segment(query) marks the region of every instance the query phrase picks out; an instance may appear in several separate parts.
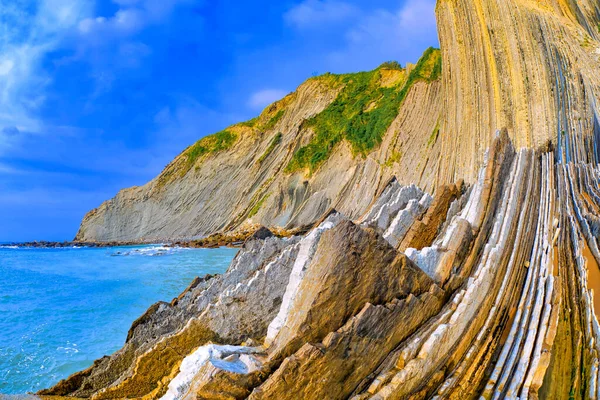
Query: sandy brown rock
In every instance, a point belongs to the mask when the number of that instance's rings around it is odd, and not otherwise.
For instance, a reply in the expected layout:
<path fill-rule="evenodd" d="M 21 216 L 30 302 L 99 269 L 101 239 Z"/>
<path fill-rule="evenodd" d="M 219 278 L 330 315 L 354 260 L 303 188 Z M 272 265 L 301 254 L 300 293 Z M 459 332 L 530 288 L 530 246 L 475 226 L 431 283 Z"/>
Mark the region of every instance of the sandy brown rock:
<path fill-rule="evenodd" d="M 597 1 L 535 0 L 439 0 L 436 9 L 443 59 L 442 80 L 420 81 L 413 86 L 379 145 L 363 156 L 355 154 L 348 140 L 337 143 L 329 158 L 314 171 L 284 171 L 295 150 L 309 142 L 315 132 L 302 122 L 319 113 L 335 99 L 340 89 L 313 78 L 260 116 L 261 127 L 278 110 L 286 109 L 281 119 L 263 132 L 241 124 L 233 128 L 237 134 L 234 146 L 203 158 L 187 171 L 181 155 L 163 174 L 143 187 L 125 190 L 86 216 L 77 238 L 84 240 L 117 240 L 168 237 L 192 238 L 213 234 L 214 242 L 264 224 L 276 232 L 307 230 L 304 236 L 283 239 L 261 234 L 245 243 L 226 275 L 197 279 L 176 300 L 155 304 L 133 324 L 124 348 L 43 393 L 97 398 L 234 399 L 441 399 L 502 398 L 599 399 L 600 395 L 600 116 L 600 6 Z M 403 74 L 388 70 L 380 76 L 381 87 L 393 86 Z M 277 132 L 283 132 L 278 143 L 264 156 Z"/>
<path fill-rule="evenodd" d="M 294 298 L 284 324 L 268 347 L 271 358 L 278 359 L 290 355 L 305 343 L 320 340 L 328 333 L 341 327 L 348 318 L 357 313 L 367 303 L 380 304 L 412 294 L 418 295 L 428 290 L 434 282 L 417 268 L 412 263 L 404 254 L 399 253 L 393 248 L 374 230 L 362 228 L 348 221 L 343 221 L 339 225 L 323 234 L 317 250 L 298 289 L 298 295 Z"/>
<path fill-rule="evenodd" d="M 431 245 L 438 234 L 446 218 L 450 204 L 461 195 L 462 181 L 458 184 L 445 185 L 437 189 L 431 205 L 422 220 L 417 221 L 413 224 L 401 243 L 398 248 L 401 252 L 408 248 L 414 248 L 418 250 Z"/>
<path fill-rule="evenodd" d="M 597 1 L 591 0 L 572 1 L 564 0 L 503 0 L 499 1 L 441 0 L 436 5 L 438 31 L 443 57 L 443 86 L 444 106 L 440 132 L 442 147 L 438 181 L 443 184 L 460 178 L 472 183 L 483 160 L 484 150 L 491 144 L 495 130 L 506 127 L 515 147 L 546 148 L 550 140 L 556 150 L 556 156 L 564 161 L 587 162 L 598 162 L 598 150 L 594 147 L 599 131 L 598 119 L 600 51 L 599 8 Z"/>
<path fill-rule="evenodd" d="M 368 304 L 338 330 L 327 335 L 322 342 L 317 344 L 307 343 L 291 356 L 287 358 L 277 370 L 268 380 L 252 393 L 249 399 L 271 399 L 294 398 L 317 399 L 343 399 L 352 394 L 361 379 L 373 372 L 389 352 L 429 318 L 439 311 L 443 302 L 443 292 L 433 285 L 432 291 L 416 296 L 410 295 L 402 300 L 395 299 L 391 303 L 379 305 Z"/>

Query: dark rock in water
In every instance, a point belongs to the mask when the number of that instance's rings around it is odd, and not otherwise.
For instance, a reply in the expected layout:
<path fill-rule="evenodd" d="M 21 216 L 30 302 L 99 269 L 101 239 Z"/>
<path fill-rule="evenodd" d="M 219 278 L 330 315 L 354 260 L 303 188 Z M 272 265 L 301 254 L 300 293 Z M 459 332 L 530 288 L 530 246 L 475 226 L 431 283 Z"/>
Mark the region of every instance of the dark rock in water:
<path fill-rule="evenodd" d="M 96 242 L 65 241 L 63 242 L 41 241 L 34 241 L 30 242 L 17 242 L 5 244 L 2 246 L 13 246 L 21 248 L 85 248 L 83 247 L 92 248 L 104 248 L 109 247 L 130 246 L 148 244 L 148 243 L 136 241 L 126 241 L 122 242 L 118 241 Z"/>
<path fill-rule="evenodd" d="M 263 240 L 269 237 L 270 237 L 274 236 L 273 232 L 267 228 L 263 226 L 261 226 L 258 230 L 251 235 L 248 240 L 258 239 L 259 240 Z"/>

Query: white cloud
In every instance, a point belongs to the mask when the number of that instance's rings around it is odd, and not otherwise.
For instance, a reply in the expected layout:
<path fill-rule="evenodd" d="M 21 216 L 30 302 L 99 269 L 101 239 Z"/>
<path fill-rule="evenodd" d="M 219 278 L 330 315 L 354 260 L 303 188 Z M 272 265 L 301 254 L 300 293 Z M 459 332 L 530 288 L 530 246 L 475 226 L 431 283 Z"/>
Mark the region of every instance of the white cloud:
<path fill-rule="evenodd" d="M 18 136 L 8 137 L 3 128 L 11 126 L 23 132 L 41 132 L 43 123 L 36 117 L 38 109 L 46 101 L 46 89 L 52 79 L 43 66 L 47 55 L 59 49 L 70 48 L 76 51 L 74 55 L 65 57 L 54 65 L 84 59 L 94 63 L 105 58 L 105 52 L 87 53 L 88 48 L 118 39 L 117 52 L 111 55 L 111 61 L 122 67 L 138 67 L 141 59 L 152 52 L 148 46 L 130 39 L 133 35 L 151 24 L 156 24 L 165 20 L 176 6 L 189 3 L 197 4 L 200 0 L 113 0 L 120 7 L 111 17 L 93 16 L 94 1 L 86 0 L 19 0 L 19 1 L 0 1 L 0 96 L 0 154 L 4 153 L 9 145 L 14 145 L 19 141 Z M 91 72 L 92 76 L 101 76 L 98 87 L 109 87 L 112 78 L 97 70 Z"/>
<path fill-rule="evenodd" d="M 248 106 L 251 108 L 256 110 L 261 109 L 272 103 L 285 97 L 289 93 L 285 91 L 277 89 L 263 89 L 252 94 L 248 101 Z"/>
<path fill-rule="evenodd" d="M 109 18 L 101 17 L 91 18 L 87 18 L 79 22 L 79 31 L 85 35 L 95 35 L 98 39 L 98 35 L 114 34 L 129 35 L 136 33 L 144 27 L 147 22 L 145 16 L 140 10 L 134 9 L 122 9 L 117 11 L 113 17 Z M 105 36 L 99 36 L 105 38 Z"/>
<path fill-rule="evenodd" d="M 1 61 L 0 62 L 0 75 L 8 75 L 13 68 L 14 67 L 14 63 L 12 60 L 8 59 L 5 60 Z"/>
<path fill-rule="evenodd" d="M 398 11 L 399 23 L 400 28 L 411 33 L 424 32 L 428 32 L 436 29 L 435 10 L 435 1 L 431 0 L 410 0 Z"/>
<path fill-rule="evenodd" d="M 89 11 L 89 3 L 83 0 L 42 0 L 40 1 L 25 1 L 9 4 L 3 3 L 0 12 L 2 23 L 0 27 L 0 153 L 4 150 L 8 142 L 14 142 L 14 138 L 7 138 L 5 127 L 15 127 L 19 130 L 34 132 L 39 129 L 39 122 L 35 117 L 35 112 L 45 99 L 44 89 L 51 79 L 43 68 L 42 63 L 45 55 L 57 49 L 62 41 Z"/>
<path fill-rule="evenodd" d="M 117 0 L 113 1 L 120 6 L 113 16 L 108 17 L 101 17 L 87 18 L 79 22 L 79 30 L 84 37 L 87 36 L 94 43 L 98 43 L 112 39 L 113 36 L 127 36 L 135 34 L 150 25 L 161 22 L 168 17 L 176 6 L 183 4 L 195 4 L 199 1 L 193 0 Z"/>
<path fill-rule="evenodd" d="M 327 23 L 334 23 L 347 20 L 358 15 L 360 11 L 355 6 L 341 1 L 331 0 L 307 0 L 294 7 L 284 14 L 284 18 L 286 22 L 298 28 L 317 27 L 322 24 Z"/>
<path fill-rule="evenodd" d="M 96 79 L 96 88 L 91 97 L 93 99 L 97 96 L 110 90 L 115 79 L 115 70 L 123 68 L 138 68 L 142 63 L 145 57 L 152 53 L 152 49 L 147 45 L 136 40 L 136 35 L 146 29 L 166 22 L 176 7 L 184 5 L 198 5 L 202 0 L 112 0 L 118 7 L 114 14 L 106 16 L 95 16 L 82 19 L 78 24 L 78 40 L 73 44 L 76 48 L 75 55 L 65 61 L 80 60 L 89 63 L 92 69 L 91 76 Z"/>
<path fill-rule="evenodd" d="M 409 0 L 404 2 L 395 10 L 390 11 L 381 9 L 368 13 L 364 13 L 346 32 L 347 44 L 341 49 L 328 55 L 328 60 L 331 68 L 336 69 L 341 67 L 348 70 L 364 69 L 366 63 L 375 61 L 382 62 L 388 60 L 403 60 L 407 59 L 416 61 L 426 48 L 437 43 L 437 35 L 435 15 L 435 0 Z"/>

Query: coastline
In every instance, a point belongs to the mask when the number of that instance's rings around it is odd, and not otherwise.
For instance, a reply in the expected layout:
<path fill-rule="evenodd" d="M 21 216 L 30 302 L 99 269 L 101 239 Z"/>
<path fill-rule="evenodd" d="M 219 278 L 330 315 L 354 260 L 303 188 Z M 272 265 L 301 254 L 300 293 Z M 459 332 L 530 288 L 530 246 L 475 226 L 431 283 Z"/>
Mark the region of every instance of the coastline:
<path fill-rule="evenodd" d="M 301 235 L 307 232 L 312 227 L 297 228 L 292 230 L 288 230 L 281 228 L 267 228 L 263 226 L 253 226 L 253 227 L 226 233 L 216 233 L 200 239 L 166 239 L 127 241 L 92 242 L 82 241 L 48 241 L 10 242 L 0 243 L 0 248 L 71 248 L 100 248 L 134 246 L 155 245 L 161 244 L 167 247 L 202 248 L 212 248 L 225 247 L 238 248 L 242 246 L 248 239 L 253 238 L 263 239 L 271 236 L 275 236 L 279 238 Z"/>

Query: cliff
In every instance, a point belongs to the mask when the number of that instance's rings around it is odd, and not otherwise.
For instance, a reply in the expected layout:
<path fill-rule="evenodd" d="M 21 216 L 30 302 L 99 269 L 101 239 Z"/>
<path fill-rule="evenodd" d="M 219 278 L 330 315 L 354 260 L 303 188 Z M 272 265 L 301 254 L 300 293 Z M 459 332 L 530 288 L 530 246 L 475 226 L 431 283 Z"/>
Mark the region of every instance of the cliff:
<path fill-rule="evenodd" d="M 126 189 L 86 215 L 76 236 L 78 241 L 148 241 L 197 238 L 219 232 L 229 232 L 259 224 L 290 229 L 309 226 L 333 208 L 353 217 L 360 215 L 394 175 L 404 183 L 413 182 L 432 190 L 439 156 L 438 136 L 441 105 L 441 56 L 439 50 L 428 49 L 416 65 L 403 68 L 394 63 L 384 64 L 375 71 L 342 75 L 329 74 L 309 79 L 293 93 L 266 108 L 258 118 L 232 126 L 221 132 L 204 138 L 188 148 L 166 167 L 159 176 L 144 186 Z"/>
<path fill-rule="evenodd" d="M 444 156 L 440 164 L 439 183 L 459 179 L 473 180 L 484 153 L 497 128 L 506 128 L 516 147 L 538 148 L 551 141 L 557 150 L 557 158 L 563 161 L 598 163 L 600 154 L 595 144 L 600 137 L 599 111 L 600 79 L 599 73 L 600 4 L 593 0 L 503 0 L 499 1 L 439 0 L 437 4 L 438 29 L 443 59 L 443 104 L 440 139 Z"/>
<path fill-rule="evenodd" d="M 434 197 L 413 186 L 391 181 L 364 215 L 353 221 L 335 211 L 305 236 L 255 238 L 245 244 L 225 274 L 196 279 L 176 300 L 155 304 L 132 325 L 124 348 L 39 394 L 111 399 L 125 398 L 198 399 L 320 399 L 529 398 L 577 399 L 598 398 L 600 339 L 595 293 L 600 289 L 597 221 L 600 214 L 600 169 L 584 164 L 554 165 L 554 154 L 514 148 L 505 130 L 498 132 L 473 185 L 453 184 L 438 188 Z"/>
<path fill-rule="evenodd" d="M 171 215 L 184 215 L 195 224 L 194 234 L 235 229 L 249 223 L 293 227 L 317 221 L 306 234 L 283 238 L 265 235 L 247 240 L 225 274 L 196 279 L 176 300 L 155 304 L 133 324 L 124 347 L 40 394 L 112 399 L 117 398 L 206 399 L 536 399 L 600 399 L 600 180 L 597 101 L 600 54 L 600 4 L 590 1 L 476 0 L 439 0 L 437 7 L 442 55 L 429 49 L 416 67 L 405 70 L 385 66 L 367 74 L 317 77 L 265 111 L 257 121 L 232 127 L 189 148 L 149 185 L 122 193 L 88 216 L 82 227 L 81 238 L 139 234 L 162 234 L 156 217 L 143 214 L 150 204 L 158 215 L 166 215 L 161 202 L 171 201 Z M 199 213 L 209 207 L 242 207 L 230 215 L 215 214 L 212 220 Z M 208 165 L 214 170 L 212 190 L 185 191 L 193 181 L 210 186 Z M 185 235 L 192 223 L 181 219 L 166 234 Z M 248 179 L 249 191 L 235 198 L 240 187 L 220 184 Z M 265 170 L 267 175 L 225 174 L 238 168 Z M 211 202 L 211 194 L 222 192 L 234 197 Z M 301 119 L 289 110 L 308 110 Z M 246 139 L 265 131 L 265 139 Z"/>

